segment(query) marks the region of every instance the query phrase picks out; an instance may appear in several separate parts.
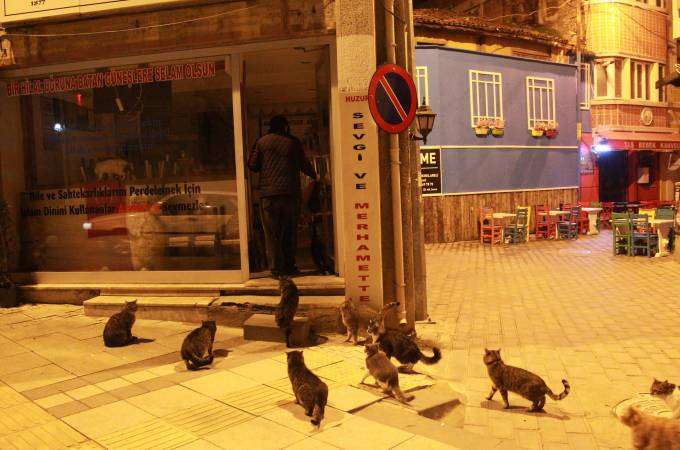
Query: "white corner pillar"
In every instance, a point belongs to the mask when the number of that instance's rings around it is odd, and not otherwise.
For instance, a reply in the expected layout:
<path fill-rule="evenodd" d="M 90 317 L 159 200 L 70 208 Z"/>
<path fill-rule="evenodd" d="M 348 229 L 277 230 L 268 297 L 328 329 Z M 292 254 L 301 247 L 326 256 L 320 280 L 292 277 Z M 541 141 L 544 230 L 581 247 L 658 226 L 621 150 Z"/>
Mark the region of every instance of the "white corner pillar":
<path fill-rule="evenodd" d="M 346 286 L 346 298 L 380 308 L 383 302 L 382 258 L 381 245 L 379 148 L 377 129 L 368 108 L 368 85 L 376 68 L 375 27 L 374 1 L 336 0 L 335 5 L 336 9 L 338 104 L 339 131 L 341 146 L 339 159 L 341 166 L 341 182 L 336 185 L 342 190 L 342 202 L 344 253 L 344 275 Z"/>

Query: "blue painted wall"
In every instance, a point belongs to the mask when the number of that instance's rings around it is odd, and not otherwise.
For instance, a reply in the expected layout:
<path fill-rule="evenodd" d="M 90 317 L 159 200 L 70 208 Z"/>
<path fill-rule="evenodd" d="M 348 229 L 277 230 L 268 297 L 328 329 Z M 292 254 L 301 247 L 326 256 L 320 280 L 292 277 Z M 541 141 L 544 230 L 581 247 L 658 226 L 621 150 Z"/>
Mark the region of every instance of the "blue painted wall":
<path fill-rule="evenodd" d="M 438 114 L 434 129 L 428 138 L 428 146 L 467 146 L 463 149 L 441 149 L 443 193 L 454 193 L 578 186 L 578 174 L 579 162 L 576 126 L 578 100 L 576 96 L 577 71 L 576 66 L 430 46 L 419 46 L 416 50 L 416 65 L 428 67 L 430 106 Z M 505 124 L 505 135 L 497 138 L 490 135 L 482 138 L 475 135 L 470 123 L 469 69 L 502 73 L 503 109 Z M 526 76 L 551 78 L 555 80 L 556 120 L 559 124 L 559 135 L 556 139 L 532 138 L 527 126 Z M 539 148 L 516 149 L 511 146 L 526 146 Z"/>

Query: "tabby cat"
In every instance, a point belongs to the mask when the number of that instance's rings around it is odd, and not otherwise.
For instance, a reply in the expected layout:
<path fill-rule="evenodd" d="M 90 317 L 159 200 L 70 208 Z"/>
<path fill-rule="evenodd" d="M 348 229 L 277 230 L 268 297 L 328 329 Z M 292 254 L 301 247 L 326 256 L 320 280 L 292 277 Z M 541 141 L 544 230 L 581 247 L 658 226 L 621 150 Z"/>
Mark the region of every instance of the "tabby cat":
<path fill-rule="evenodd" d="M 356 304 L 350 299 L 346 299 L 340 307 L 340 310 L 342 322 L 346 329 L 347 335 L 346 343 L 351 340 L 357 345 L 360 330 L 366 328 L 370 320 L 375 319 L 383 328 L 392 329 L 398 329 L 399 325 L 399 302 L 394 302 L 386 304 L 379 313 L 368 306 L 361 303 Z"/>
<path fill-rule="evenodd" d="M 676 385 L 667 381 L 660 381 L 655 378 L 650 389 L 651 394 L 660 398 L 665 401 L 673 413 L 671 418 L 676 419 L 680 419 L 680 394 L 676 390 Z"/>
<path fill-rule="evenodd" d="M 423 354 L 412 337 L 399 330 L 386 329 L 375 320 L 370 320 L 367 331 L 372 336 L 373 342 L 379 344 L 380 349 L 385 353 L 388 358 L 395 357 L 403 366 L 399 368 L 410 372 L 415 364 L 420 361 L 429 365 L 437 363 L 441 358 L 441 352 L 437 347 L 433 347 L 433 356 L 429 357 Z"/>
<path fill-rule="evenodd" d="M 652 416 L 643 413 L 634 407 L 630 407 L 621 418 L 621 422 L 631 428 L 632 432 L 632 436 L 633 448 L 637 450 L 680 450 L 680 421 L 672 419 Z"/>
<path fill-rule="evenodd" d="M 519 368 L 507 365 L 502 360 L 500 354 L 500 349 L 496 350 L 491 350 L 485 349 L 485 354 L 483 360 L 487 368 L 488 373 L 492 383 L 491 394 L 486 398 L 490 401 L 498 390 L 501 393 L 504 403 L 506 409 L 510 407 L 508 400 L 508 391 L 516 393 L 532 402 L 532 406 L 529 411 L 536 412 L 542 411 L 546 400 L 546 395 L 555 400 L 561 400 L 569 394 L 570 388 L 568 381 L 563 379 L 564 391 L 558 395 L 554 394 L 541 377 L 526 370 Z"/>
<path fill-rule="evenodd" d="M 279 284 L 281 294 L 281 298 L 275 316 L 275 320 L 278 327 L 283 330 L 285 334 L 287 347 L 291 347 L 290 337 L 292 330 L 293 322 L 299 303 L 299 296 L 297 287 L 291 278 L 281 277 Z"/>
<path fill-rule="evenodd" d="M 372 376 L 375 380 L 377 385 L 382 388 L 384 393 L 392 395 L 398 400 L 403 403 L 410 402 L 415 397 L 412 395 L 406 395 L 400 390 L 397 368 L 391 362 L 384 352 L 380 351 L 378 344 L 369 344 L 365 346 L 367 372 L 361 381 L 363 384 L 368 376 Z"/>
<path fill-rule="evenodd" d="M 119 312 L 114 314 L 108 319 L 103 332 L 103 337 L 105 346 L 110 347 L 122 347 L 137 341 L 139 339 L 132 335 L 132 327 L 136 319 L 135 314 L 137 310 L 137 299 L 130 301 L 126 301 L 123 309 Z"/>
<path fill-rule="evenodd" d="M 287 353 L 287 360 L 288 374 L 297 403 L 303 407 L 307 416 L 311 417 L 311 423 L 318 427 L 323 419 L 328 395 L 328 388 L 326 384 L 306 367 L 302 351 L 291 351 Z"/>
<path fill-rule="evenodd" d="M 202 321 L 202 326 L 190 332 L 184 339 L 181 349 L 181 355 L 185 363 L 188 370 L 197 370 L 201 367 L 212 364 L 213 360 L 213 347 L 216 331 L 216 323 L 212 320 Z"/>

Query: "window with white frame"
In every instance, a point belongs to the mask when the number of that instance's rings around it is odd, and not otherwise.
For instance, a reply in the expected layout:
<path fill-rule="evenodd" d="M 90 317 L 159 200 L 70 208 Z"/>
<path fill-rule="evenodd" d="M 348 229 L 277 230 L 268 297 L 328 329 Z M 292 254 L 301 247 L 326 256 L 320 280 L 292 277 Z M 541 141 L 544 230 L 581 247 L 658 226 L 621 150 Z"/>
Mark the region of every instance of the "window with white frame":
<path fill-rule="evenodd" d="M 526 77 L 527 111 L 528 126 L 530 130 L 534 128 L 538 122 L 547 122 L 556 121 L 555 96 L 555 79 L 534 77 Z"/>
<path fill-rule="evenodd" d="M 480 119 L 503 119 L 502 92 L 502 73 L 470 70 L 469 75 L 470 108 L 471 120 L 471 126 L 475 127 Z"/>
<path fill-rule="evenodd" d="M 631 97 L 633 99 L 650 100 L 650 80 L 652 65 L 653 64 L 630 60 L 630 67 Z"/>
<path fill-rule="evenodd" d="M 424 106 L 429 105 L 429 89 L 428 70 L 427 66 L 416 66 L 416 84 L 418 99 L 418 106 Z"/>
<path fill-rule="evenodd" d="M 580 107 L 584 110 L 590 109 L 590 105 L 592 94 L 592 84 L 591 69 L 590 64 L 586 63 L 581 63 L 580 68 L 580 72 L 581 90 L 582 88 Z"/>

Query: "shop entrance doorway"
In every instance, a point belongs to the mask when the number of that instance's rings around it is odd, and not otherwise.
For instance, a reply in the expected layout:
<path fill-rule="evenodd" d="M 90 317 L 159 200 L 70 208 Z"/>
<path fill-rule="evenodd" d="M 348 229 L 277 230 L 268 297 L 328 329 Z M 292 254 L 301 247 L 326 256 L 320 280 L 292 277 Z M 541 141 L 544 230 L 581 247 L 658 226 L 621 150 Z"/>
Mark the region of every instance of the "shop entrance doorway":
<path fill-rule="evenodd" d="M 259 174 L 249 169 L 248 164 L 249 155 L 258 139 L 270 132 L 270 120 L 276 116 L 284 116 L 289 124 L 290 134 L 300 142 L 305 155 L 320 178 L 319 183 L 300 173 L 300 212 L 296 230 L 297 244 L 295 251 L 296 266 L 303 275 L 322 274 L 335 274 L 337 270 L 335 254 L 337 247 L 334 230 L 333 209 L 333 179 L 331 166 L 330 111 L 330 97 L 331 87 L 329 46 L 308 46 L 288 48 L 247 53 L 242 54 L 242 95 L 243 153 L 247 198 L 248 239 L 247 246 L 250 278 L 258 278 L 270 276 L 264 225 L 263 226 L 262 195 L 259 186 Z"/>
<path fill-rule="evenodd" d="M 599 195 L 600 201 L 607 202 L 623 202 L 627 201 L 628 170 L 627 157 L 627 152 L 623 151 L 611 151 L 598 154 L 599 182 Z"/>

